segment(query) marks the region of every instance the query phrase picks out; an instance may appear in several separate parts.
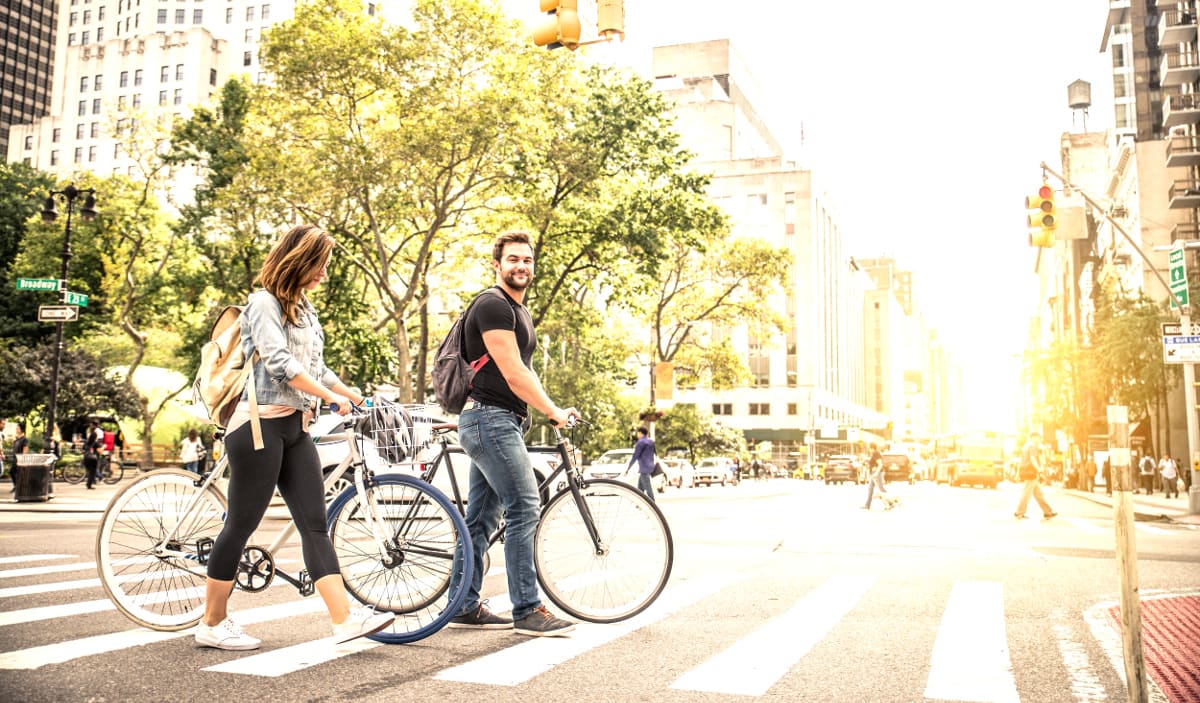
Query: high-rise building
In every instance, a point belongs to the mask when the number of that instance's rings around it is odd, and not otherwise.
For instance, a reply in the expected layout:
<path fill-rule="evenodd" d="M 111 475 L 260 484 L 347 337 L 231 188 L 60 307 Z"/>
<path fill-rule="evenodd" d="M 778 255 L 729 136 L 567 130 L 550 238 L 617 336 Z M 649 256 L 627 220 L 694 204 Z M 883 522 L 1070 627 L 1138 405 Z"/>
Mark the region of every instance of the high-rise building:
<path fill-rule="evenodd" d="M 10 125 L 27 123 L 47 114 L 50 105 L 55 43 L 55 12 L 56 0 L 10 0 L 0 5 L 0 108 L 0 155 L 8 154 Z M 31 138 L 24 137 L 19 152 L 26 151 L 26 138 L 31 151 L 33 146 Z"/>

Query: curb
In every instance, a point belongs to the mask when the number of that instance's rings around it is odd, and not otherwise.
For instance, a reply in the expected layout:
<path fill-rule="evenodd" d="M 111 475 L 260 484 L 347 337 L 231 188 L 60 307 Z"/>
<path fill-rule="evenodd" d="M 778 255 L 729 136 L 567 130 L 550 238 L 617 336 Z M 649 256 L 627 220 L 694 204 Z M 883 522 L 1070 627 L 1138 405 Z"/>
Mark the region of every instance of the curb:
<path fill-rule="evenodd" d="M 1134 505 L 1134 511 L 1135 521 L 1148 522 L 1169 522 L 1177 524 L 1200 524 L 1200 515 L 1195 515 L 1185 512 L 1171 514 L 1164 512 L 1157 506 L 1138 505 L 1135 498 Z M 1112 499 L 1106 494 L 1095 494 L 1075 489 L 1063 489 L 1061 493 L 1080 499 L 1111 508 L 1113 504 Z"/>

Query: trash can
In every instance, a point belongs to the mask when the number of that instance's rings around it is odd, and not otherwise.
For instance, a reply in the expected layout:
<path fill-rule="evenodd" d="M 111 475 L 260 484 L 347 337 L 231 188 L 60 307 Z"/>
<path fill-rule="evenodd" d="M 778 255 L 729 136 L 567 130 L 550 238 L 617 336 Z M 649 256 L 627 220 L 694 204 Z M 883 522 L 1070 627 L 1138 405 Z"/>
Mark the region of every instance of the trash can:
<path fill-rule="evenodd" d="M 54 454 L 26 454 L 17 454 L 15 499 L 19 502 L 44 502 L 50 500 L 51 480 L 53 468 L 57 458 Z"/>

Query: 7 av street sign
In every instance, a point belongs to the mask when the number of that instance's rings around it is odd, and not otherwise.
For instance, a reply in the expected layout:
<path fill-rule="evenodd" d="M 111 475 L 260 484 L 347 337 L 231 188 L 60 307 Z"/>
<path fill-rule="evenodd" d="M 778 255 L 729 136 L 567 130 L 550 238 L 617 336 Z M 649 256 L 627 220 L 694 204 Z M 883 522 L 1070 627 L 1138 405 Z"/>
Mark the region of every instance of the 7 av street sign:
<path fill-rule="evenodd" d="M 38 320 L 52 322 L 70 322 L 77 321 L 78 317 L 79 307 L 72 305 L 43 305 L 38 307 Z"/>

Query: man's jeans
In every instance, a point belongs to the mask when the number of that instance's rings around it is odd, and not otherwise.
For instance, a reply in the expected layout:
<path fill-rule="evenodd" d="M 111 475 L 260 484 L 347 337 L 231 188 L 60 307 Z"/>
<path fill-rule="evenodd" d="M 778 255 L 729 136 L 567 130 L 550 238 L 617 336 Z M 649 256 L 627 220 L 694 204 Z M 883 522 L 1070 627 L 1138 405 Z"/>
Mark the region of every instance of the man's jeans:
<path fill-rule="evenodd" d="M 654 490 L 652 483 L 651 474 L 643 473 L 638 473 L 638 488 L 648 497 L 651 502 L 655 502 Z"/>
<path fill-rule="evenodd" d="M 536 480 L 523 438 L 522 419 L 514 413 L 498 407 L 476 405 L 460 414 L 458 429 L 460 443 L 471 460 L 466 521 L 474 550 L 476 566 L 461 613 L 474 612 L 478 607 L 483 577 L 482 565 L 489 538 L 503 516 L 506 523 L 504 543 L 506 573 L 513 620 L 519 620 L 541 605 L 537 584 L 533 553 L 533 539 L 540 513 L 540 501 Z M 457 558 L 450 586 L 452 593 L 461 577 Z"/>
<path fill-rule="evenodd" d="M 879 469 L 871 473 L 868 483 L 868 494 L 865 506 L 868 509 L 870 509 L 876 487 L 878 487 L 881 499 L 887 500 L 883 497 L 887 492 L 884 486 L 883 475 L 883 470 Z"/>
<path fill-rule="evenodd" d="M 1025 480 L 1021 497 L 1018 504 L 1015 514 L 1021 516 L 1025 515 L 1028 503 L 1031 497 L 1035 499 L 1042 511 L 1044 516 L 1052 514 L 1053 511 L 1045 499 L 1041 487 L 1039 478 L 1035 478 Z"/>

